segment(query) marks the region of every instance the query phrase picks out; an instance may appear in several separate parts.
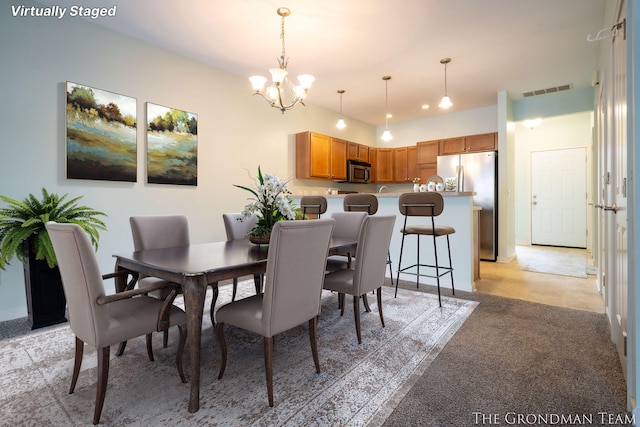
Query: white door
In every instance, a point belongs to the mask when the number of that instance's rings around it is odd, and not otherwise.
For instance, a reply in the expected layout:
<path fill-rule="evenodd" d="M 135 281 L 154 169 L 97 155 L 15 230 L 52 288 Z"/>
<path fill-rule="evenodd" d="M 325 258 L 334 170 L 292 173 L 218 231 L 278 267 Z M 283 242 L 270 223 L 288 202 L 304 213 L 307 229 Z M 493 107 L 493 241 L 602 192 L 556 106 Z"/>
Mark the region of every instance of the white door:
<path fill-rule="evenodd" d="M 611 169 L 607 173 L 609 183 L 605 192 L 606 198 L 603 202 L 603 213 L 607 226 L 605 226 L 607 251 L 611 256 L 606 258 L 609 265 L 605 268 L 609 276 L 607 280 L 608 288 L 612 338 L 616 345 L 625 377 L 627 373 L 628 287 L 628 254 L 627 193 L 627 42 L 625 37 L 626 29 L 624 23 L 626 16 L 626 6 L 624 0 L 620 4 L 620 15 L 617 22 L 623 22 L 612 41 L 612 59 L 610 115 L 611 139 L 607 144 L 609 151 Z"/>
<path fill-rule="evenodd" d="M 586 147 L 578 148 L 531 152 L 531 215 L 532 221 L 531 244 L 542 245 L 586 248 L 586 209 L 587 205 L 586 178 Z"/>

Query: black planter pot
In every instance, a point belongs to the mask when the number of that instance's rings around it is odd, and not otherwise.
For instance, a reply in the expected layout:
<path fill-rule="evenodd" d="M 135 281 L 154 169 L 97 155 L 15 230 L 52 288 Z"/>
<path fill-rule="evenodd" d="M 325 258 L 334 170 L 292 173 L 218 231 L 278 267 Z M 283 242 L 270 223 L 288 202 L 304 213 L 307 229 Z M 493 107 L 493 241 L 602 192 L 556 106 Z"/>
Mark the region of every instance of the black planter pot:
<path fill-rule="evenodd" d="M 60 323 L 68 321 L 65 316 L 66 300 L 58 267 L 50 268 L 45 260 L 35 260 L 35 254 L 29 249 L 29 245 L 25 245 L 26 255 L 24 265 L 25 286 L 28 310 L 28 323 L 32 329 L 35 329 Z"/>

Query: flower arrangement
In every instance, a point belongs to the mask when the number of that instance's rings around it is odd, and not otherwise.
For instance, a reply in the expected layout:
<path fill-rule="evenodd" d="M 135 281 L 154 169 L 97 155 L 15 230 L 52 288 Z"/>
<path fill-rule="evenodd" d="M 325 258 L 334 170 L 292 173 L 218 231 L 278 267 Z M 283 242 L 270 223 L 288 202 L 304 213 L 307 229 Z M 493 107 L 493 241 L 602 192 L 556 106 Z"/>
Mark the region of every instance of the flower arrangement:
<path fill-rule="evenodd" d="M 421 178 L 417 177 L 413 179 L 413 183 L 416 184 L 418 184 Z"/>
<path fill-rule="evenodd" d="M 234 186 L 243 189 L 252 193 L 255 197 L 252 202 L 245 206 L 241 214 L 242 216 L 241 221 L 245 220 L 255 213 L 259 217 L 257 225 L 249 232 L 249 236 L 260 237 L 265 237 L 270 235 L 272 229 L 276 222 L 283 220 L 293 220 L 296 216 L 295 208 L 293 202 L 290 198 L 290 192 L 287 188 L 287 182 L 279 179 L 275 175 L 269 174 L 263 174 L 259 165 L 258 172 L 256 189 L 234 184 Z"/>

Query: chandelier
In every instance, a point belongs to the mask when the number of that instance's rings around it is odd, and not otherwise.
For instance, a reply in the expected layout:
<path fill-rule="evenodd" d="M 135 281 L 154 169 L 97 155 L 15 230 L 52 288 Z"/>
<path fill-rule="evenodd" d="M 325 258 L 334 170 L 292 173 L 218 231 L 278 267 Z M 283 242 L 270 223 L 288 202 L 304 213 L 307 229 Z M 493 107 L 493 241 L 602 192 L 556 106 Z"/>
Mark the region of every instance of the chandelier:
<path fill-rule="evenodd" d="M 262 76 L 253 76 L 249 78 L 252 84 L 254 92 L 253 95 L 260 95 L 273 107 L 279 109 L 282 113 L 293 108 L 296 104 L 300 103 L 304 106 L 304 100 L 315 78 L 311 75 L 307 74 L 303 74 L 298 76 L 299 85 L 295 86 L 289 79 L 287 69 L 288 59 L 285 52 L 285 17 L 289 16 L 291 12 L 288 8 L 284 7 L 277 8 L 277 13 L 281 18 L 281 33 L 282 49 L 281 56 L 278 58 L 279 68 L 273 68 L 269 69 L 273 83 L 265 88 L 266 78 Z"/>

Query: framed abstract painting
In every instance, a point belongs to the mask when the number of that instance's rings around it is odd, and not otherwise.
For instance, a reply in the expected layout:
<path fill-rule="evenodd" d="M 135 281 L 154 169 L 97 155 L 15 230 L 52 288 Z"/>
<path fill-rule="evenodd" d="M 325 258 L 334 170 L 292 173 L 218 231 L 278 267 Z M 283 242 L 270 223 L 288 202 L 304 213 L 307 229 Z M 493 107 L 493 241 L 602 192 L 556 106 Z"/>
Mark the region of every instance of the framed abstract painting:
<path fill-rule="evenodd" d="M 66 82 L 66 175 L 68 179 L 81 179 L 135 182 L 137 178 L 137 142 L 136 99 L 115 93 L 71 82 Z"/>
<path fill-rule="evenodd" d="M 147 103 L 147 183 L 197 186 L 197 137 L 198 119 L 197 114 L 149 103 Z"/>

